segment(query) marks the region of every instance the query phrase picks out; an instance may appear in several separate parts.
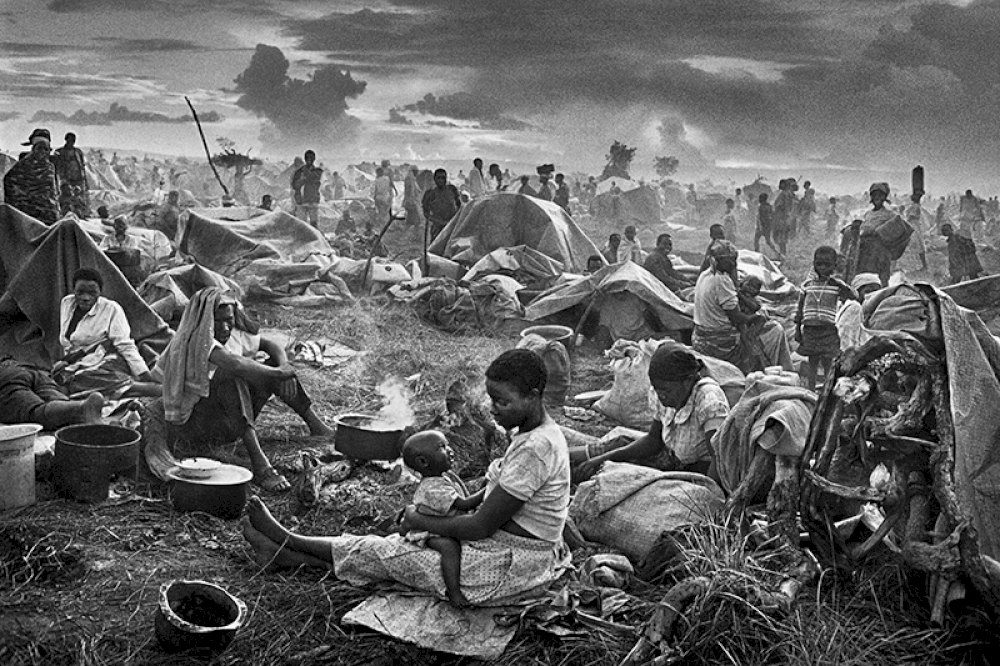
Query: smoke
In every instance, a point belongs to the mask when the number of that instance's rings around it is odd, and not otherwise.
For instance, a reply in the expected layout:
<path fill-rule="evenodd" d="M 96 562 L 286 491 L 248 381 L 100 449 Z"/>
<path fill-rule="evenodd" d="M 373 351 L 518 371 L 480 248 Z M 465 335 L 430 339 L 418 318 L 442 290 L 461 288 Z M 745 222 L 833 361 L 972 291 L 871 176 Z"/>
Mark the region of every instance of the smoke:
<path fill-rule="evenodd" d="M 279 48 L 263 44 L 258 44 L 247 69 L 235 79 L 235 91 L 242 94 L 236 103 L 239 107 L 251 111 L 268 120 L 271 126 L 263 137 L 269 143 L 280 143 L 282 149 L 321 141 L 325 135 L 336 135 L 338 143 L 356 137 L 361 122 L 347 113 L 348 107 L 347 100 L 356 98 L 364 92 L 368 83 L 353 78 L 349 71 L 333 65 L 326 65 L 315 70 L 305 79 L 290 78 L 288 74 L 289 62 Z"/>
<path fill-rule="evenodd" d="M 391 376 L 377 386 L 377 390 L 383 401 L 383 405 L 373 421 L 367 427 L 373 430 L 400 430 L 414 422 L 415 418 L 415 413 L 410 404 L 412 393 L 402 379 L 397 376 Z"/>

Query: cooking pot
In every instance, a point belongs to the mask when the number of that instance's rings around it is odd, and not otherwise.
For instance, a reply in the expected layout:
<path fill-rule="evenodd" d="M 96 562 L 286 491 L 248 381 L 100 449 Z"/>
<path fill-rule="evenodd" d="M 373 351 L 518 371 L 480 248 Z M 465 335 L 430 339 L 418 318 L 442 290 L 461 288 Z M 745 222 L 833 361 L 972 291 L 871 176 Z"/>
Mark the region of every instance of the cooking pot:
<path fill-rule="evenodd" d="M 219 652 L 228 647 L 246 618 L 247 608 L 244 602 L 230 594 L 220 586 L 200 580 L 178 580 L 165 583 L 161 586 L 154 624 L 155 634 L 161 646 L 168 652 L 197 649 Z"/>
<path fill-rule="evenodd" d="M 184 475 L 184 471 L 176 467 L 168 471 L 167 475 L 170 480 L 170 492 L 174 508 L 180 512 L 202 511 L 223 519 L 235 519 L 240 517 L 247 500 L 247 488 L 254 475 L 251 471 L 236 465 L 223 464 L 203 478 L 192 478 Z"/>
<path fill-rule="evenodd" d="M 334 419 L 336 426 L 335 449 L 349 458 L 364 460 L 396 460 L 401 455 L 403 429 L 373 429 L 369 426 L 375 421 L 376 417 L 364 414 L 343 414 Z"/>

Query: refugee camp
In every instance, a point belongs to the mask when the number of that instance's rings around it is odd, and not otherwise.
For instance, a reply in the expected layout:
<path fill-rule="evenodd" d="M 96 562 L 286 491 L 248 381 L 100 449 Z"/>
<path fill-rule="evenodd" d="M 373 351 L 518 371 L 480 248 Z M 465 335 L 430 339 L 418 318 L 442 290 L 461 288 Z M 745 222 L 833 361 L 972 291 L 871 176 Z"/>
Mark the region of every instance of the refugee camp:
<path fill-rule="evenodd" d="M 1000 0 L 617 0 L 506 2 L 268 0 L 10 0 L 4 4 L 0 77 L 0 664 L 15 666 L 332 665 L 984 665 L 1000 657 L 1000 315 Z"/>

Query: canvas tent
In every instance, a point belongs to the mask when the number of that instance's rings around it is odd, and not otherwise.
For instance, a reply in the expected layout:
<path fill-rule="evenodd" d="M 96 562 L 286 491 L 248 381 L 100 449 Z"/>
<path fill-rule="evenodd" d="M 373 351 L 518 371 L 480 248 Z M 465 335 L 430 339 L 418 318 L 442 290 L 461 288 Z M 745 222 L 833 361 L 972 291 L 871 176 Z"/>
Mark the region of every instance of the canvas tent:
<path fill-rule="evenodd" d="M 79 267 L 91 267 L 99 271 L 104 279 L 103 295 L 119 303 L 126 312 L 136 344 L 160 351 L 171 335 L 166 323 L 152 311 L 74 218 L 65 218 L 52 226 L 48 226 L 7 205 L 0 206 L 0 271 L 0 350 L 24 362 L 47 367 L 62 353 L 58 339 L 61 298 L 73 291 L 72 276 Z"/>
<path fill-rule="evenodd" d="M 655 190 L 640 185 L 635 181 L 613 178 L 609 178 L 598 183 L 596 195 L 590 205 L 590 212 L 596 219 L 611 221 L 624 225 L 633 224 L 648 226 L 658 226 L 661 222 L 661 212 L 659 198 Z M 622 190 L 621 194 L 615 195 L 610 192 L 612 180 Z"/>
<path fill-rule="evenodd" d="M 563 263 L 566 269 L 575 272 L 584 272 L 588 256 L 600 254 L 598 249 L 567 213 L 556 204 L 520 194 L 502 192 L 491 196 L 466 204 L 433 241 L 429 248 L 432 253 L 468 264 L 473 264 L 497 248 L 525 245 Z"/>
<path fill-rule="evenodd" d="M 501 248 L 493 251 L 478 261 L 465 275 L 463 279 L 470 282 L 488 275 L 508 275 L 526 287 L 534 287 L 539 284 L 543 288 L 549 286 L 565 272 L 561 262 L 557 261 L 538 251 L 524 245 L 510 248 Z"/>
<path fill-rule="evenodd" d="M 557 285 L 539 295 L 526 309 L 525 319 L 536 321 L 590 301 L 594 294 L 600 295 L 601 319 L 609 328 L 615 339 L 641 339 L 649 336 L 649 331 L 644 329 L 640 320 L 644 309 L 654 314 L 664 330 L 689 330 L 693 328 L 693 304 L 683 301 L 640 265 L 627 261 L 606 267 L 591 275 L 578 280 Z"/>

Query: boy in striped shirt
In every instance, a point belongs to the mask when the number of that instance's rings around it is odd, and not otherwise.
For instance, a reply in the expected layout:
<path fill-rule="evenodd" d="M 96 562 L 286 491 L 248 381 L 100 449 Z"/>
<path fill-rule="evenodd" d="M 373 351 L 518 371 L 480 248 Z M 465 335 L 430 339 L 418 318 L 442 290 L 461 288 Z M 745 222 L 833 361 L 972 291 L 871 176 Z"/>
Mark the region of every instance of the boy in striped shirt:
<path fill-rule="evenodd" d="M 831 246 L 819 246 L 814 253 L 814 276 L 803 283 L 795 319 L 796 327 L 795 339 L 799 343 L 798 354 L 808 357 L 809 364 L 805 376 L 805 386 L 811 390 L 815 388 L 817 369 L 822 364 L 824 377 L 828 377 L 832 361 L 840 352 L 840 341 L 835 322 L 840 300 L 858 299 L 857 295 L 847 283 L 833 275 L 837 259 L 837 251 Z"/>

